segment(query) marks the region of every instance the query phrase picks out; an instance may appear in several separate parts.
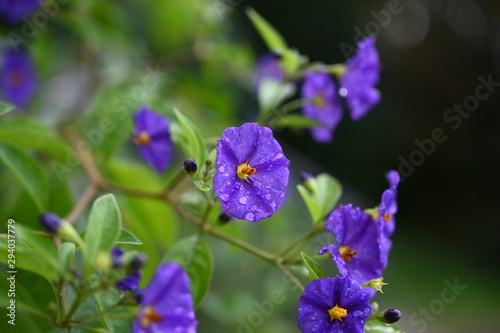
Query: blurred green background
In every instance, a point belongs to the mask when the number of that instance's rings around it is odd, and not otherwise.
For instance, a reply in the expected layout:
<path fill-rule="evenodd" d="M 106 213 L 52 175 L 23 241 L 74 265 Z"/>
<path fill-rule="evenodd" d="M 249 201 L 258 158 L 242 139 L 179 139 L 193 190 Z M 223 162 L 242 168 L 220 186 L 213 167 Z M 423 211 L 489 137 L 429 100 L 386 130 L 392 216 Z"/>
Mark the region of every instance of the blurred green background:
<path fill-rule="evenodd" d="M 117 128 L 91 148 L 105 176 L 131 186 L 154 189 L 177 170 L 173 167 L 160 177 L 142 163 L 130 136 L 132 125 L 130 116 L 142 102 L 169 116 L 173 105 L 191 116 L 207 138 L 219 138 L 224 128 L 253 120 L 259 108 L 250 90 L 251 69 L 256 56 L 268 51 L 244 13 L 250 5 L 282 33 L 290 45 L 317 62 L 334 63 L 346 61 L 341 45 L 355 45 L 355 36 L 369 27 L 375 33 L 383 67 L 381 81 L 382 102 L 358 123 L 345 118 L 336 131 L 334 142 L 325 146 L 314 143 L 308 132 L 284 130 L 275 133 L 291 162 L 292 180 L 286 203 L 273 220 L 255 224 L 238 221 L 221 229 L 275 253 L 310 228 L 308 211 L 295 190 L 299 171 L 329 172 L 341 181 L 345 192 L 339 203 L 375 207 L 386 184 L 384 173 L 400 166 L 400 156 L 407 160 L 418 147 L 414 141 L 428 139 L 435 128 L 443 128 L 448 138 L 410 174 L 400 187 L 398 222 L 389 266 L 384 275 L 389 284 L 377 298 L 382 308 L 398 308 L 405 314 L 399 326 L 409 332 L 498 332 L 498 291 L 495 285 L 500 260 L 497 203 L 500 184 L 498 173 L 500 92 L 493 92 L 455 131 L 442 119 L 446 111 L 475 93 L 479 76 L 500 78 L 500 5 L 499 1 L 449 0 L 391 1 L 401 11 L 384 17 L 388 1 L 298 1 L 203 0 L 95 1 L 60 1 L 59 11 L 27 41 L 39 71 L 39 91 L 25 112 L 0 119 L 0 139 L 30 150 L 42 163 L 48 176 L 51 196 L 49 208 L 64 217 L 89 182 L 78 166 L 59 181 L 52 163 L 66 160 L 67 146 L 55 149 L 50 138 L 63 130 L 65 124 L 76 124 L 82 136 L 89 137 L 102 119 L 111 119 Z M 275 268 L 216 239 L 208 238 L 214 257 L 215 269 L 211 290 L 197 312 L 200 332 L 297 332 L 296 319 L 299 291 Z M 163 205 L 143 199 L 119 196 L 120 207 L 131 230 L 146 243 L 140 248 L 150 255 L 144 283 L 174 239 L 196 232 Z M 0 217 L 38 227 L 38 213 L 30 199 L 0 165 Z M 45 309 L 51 300 L 49 283 L 31 273 L 18 274 L 18 283 L 28 286 L 39 307 Z M 468 286 L 452 303 L 439 306 L 445 281 Z M 15 332 L 44 332 L 51 329 L 21 315 Z M 305 251 L 312 254 L 332 239 L 323 234 L 310 242 Z M 199 195 L 185 182 L 183 200 L 196 203 Z M 8 45 L 8 32 L 21 30 L 22 26 L 2 26 L 1 46 Z M 25 140 L 38 131 L 33 123 L 44 127 L 45 141 Z M 178 148 L 174 159 L 179 166 L 184 157 Z M 321 264 L 334 274 L 333 264 L 325 259 Z M 419 312 L 431 307 L 428 321 Z M 78 222 L 81 228 L 84 216 Z"/>

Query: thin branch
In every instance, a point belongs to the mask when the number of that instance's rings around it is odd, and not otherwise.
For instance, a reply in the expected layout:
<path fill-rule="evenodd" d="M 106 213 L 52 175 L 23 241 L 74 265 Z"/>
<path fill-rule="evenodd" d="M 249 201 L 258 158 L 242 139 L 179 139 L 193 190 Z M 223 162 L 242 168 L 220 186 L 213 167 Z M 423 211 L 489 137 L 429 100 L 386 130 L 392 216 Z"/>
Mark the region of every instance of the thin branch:
<path fill-rule="evenodd" d="M 97 193 L 97 190 L 94 184 L 92 184 L 88 186 L 83 194 L 80 198 L 77 203 L 68 214 L 65 218 L 65 220 L 71 224 L 74 224 L 78 218 L 85 209 L 89 203 L 94 197 Z"/>

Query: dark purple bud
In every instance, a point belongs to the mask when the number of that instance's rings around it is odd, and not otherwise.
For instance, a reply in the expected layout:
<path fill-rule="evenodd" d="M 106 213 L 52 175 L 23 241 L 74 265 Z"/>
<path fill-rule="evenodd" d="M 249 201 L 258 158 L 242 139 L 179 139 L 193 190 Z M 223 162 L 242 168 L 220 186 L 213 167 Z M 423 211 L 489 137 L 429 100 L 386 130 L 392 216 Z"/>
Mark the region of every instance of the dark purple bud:
<path fill-rule="evenodd" d="M 62 219 L 57 215 L 53 213 L 48 212 L 41 215 L 40 216 L 40 221 L 41 223 L 48 232 L 52 234 L 57 234 L 59 230 L 63 223 Z"/>
<path fill-rule="evenodd" d="M 381 313 L 378 318 L 381 321 L 388 324 L 392 324 L 397 322 L 401 319 L 402 315 L 401 311 L 400 311 L 396 309 L 387 309 Z"/>
<path fill-rule="evenodd" d="M 143 294 L 144 294 L 142 289 L 137 290 L 133 291 L 133 295 L 135 299 L 135 301 L 139 304 L 141 304 L 143 299 Z"/>
<path fill-rule="evenodd" d="M 229 222 L 232 218 L 226 211 L 222 211 L 219 216 L 218 219 L 218 220 L 221 224 L 225 224 Z"/>
<path fill-rule="evenodd" d="M 139 252 L 131 259 L 131 260 L 129 264 L 130 269 L 134 270 L 138 270 L 140 269 L 146 264 L 147 260 L 147 256 L 145 253 Z"/>
<path fill-rule="evenodd" d="M 114 268 L 123 266 L 123 262 L 122 257 L 125 252 L 124 251 L 124 250 L 118 247 L 114 247 L 112 250 L 111 255 L 112 262 Z"/>
<path fill-rule="evenodd" d="M 191 158 L 189 158 L 184 161 L 183 167 L 187 174 L 190 176 L 194 175 L 198 170 L 198 166 L 195 160 Z"/>

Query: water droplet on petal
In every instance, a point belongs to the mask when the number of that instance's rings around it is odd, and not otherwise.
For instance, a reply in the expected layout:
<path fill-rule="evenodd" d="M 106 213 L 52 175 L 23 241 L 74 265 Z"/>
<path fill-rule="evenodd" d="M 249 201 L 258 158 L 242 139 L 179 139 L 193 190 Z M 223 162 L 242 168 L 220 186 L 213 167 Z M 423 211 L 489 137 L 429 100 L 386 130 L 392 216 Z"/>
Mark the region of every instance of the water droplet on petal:
<path fill-rule="evenodd" d="M 345 88 L 343 87 L 339 89 L 339 94 L 340 96 L 345 98 L 348 94 L 348 90 Z"/>
<path fill-rule="evenodd" d="M 280 199 L 283 199 L 285 196 L 285 192 L 282 192 L 279 196 Z"/>
<path fill-rule="evenodd" d="M 219 196 L 220 199 L 226 202 L 229 200 L 229 195 L 225 193 L 221 194 Z"/>
<path fill-rule="evenodd" d="M 254 221 L 254 214 L 249 212 L 247 214 L 246 212 L 245 219 L 249 221 Z"/>
<path fill-rule="evenodd" d="M 272 195 L 268 193 L 267 195 L 266 193 L 264 197 L 268 200 L 270 200 L 272 196 L 270 196 Z"/>
<path fill-rule="evenodd" d="M 224 165 L 221 165 L 218 167 L 218 171 L 222 173 L 225 171 L 225 166 Z"/>
<path fill-rule="evenodd" d="M 240 197 L 238 201 L 240 204 L 247 204 L 248 199 L 245 197 Z"/>
<path fill-rule="evenodd" d="M 256 211 L 259 212 L 263 211 L 256 205 L 253 205 L 251 208 L 252 211 Z"/>
<path fill-rule="evenodd" d="M 276 203 L 275 201 L 272 201 L 271 204 L 272 209 L 276 209 L 277 204 Z"/>

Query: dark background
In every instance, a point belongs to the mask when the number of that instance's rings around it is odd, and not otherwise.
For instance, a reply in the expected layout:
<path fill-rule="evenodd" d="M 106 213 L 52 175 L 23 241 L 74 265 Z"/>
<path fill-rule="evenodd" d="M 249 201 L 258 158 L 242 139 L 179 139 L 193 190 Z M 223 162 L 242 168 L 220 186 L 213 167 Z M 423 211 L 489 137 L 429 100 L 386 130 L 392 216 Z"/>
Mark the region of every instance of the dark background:
<path fill-rule="evenodd" d="M 499 295 L 497 288 L 489 284 L 498 275 L 499 245 L 498 192 L 499 188 L 498 167 L 500 147 L 499 122 L 500 88 L 479 104 L 478 108 L 454 130 L 442 117 L 446 111 L 475 93 L 479 75 L 486 79 L 493 74 L 494 81 L 500 81 L 500 1 L 444 1 L 428 0 L 424 1 L 401 1 L 402 12 L 391 17 L 389 23 L 377 36 L 377 45 L 383 67 L 379 88 L 382 93 L 382 102 L 360 121 L 355 122 L 345 117 L 336 131 L 334 142 L 326 146 L 314 144 L 308 133 L 281 132 L 277 135 L 340 178 L 377 202 L 386 185 L 384 175 L 388 170 L 399 168 L 401 155 L 405 160 L 418 148 L 414 141 L 429 139 L 434 128 L 442 128 L 447 138 L 411 173 L 400 187 L 399 196 L 398 229 L 395 235 L 391 266 L 387 274 L 397 270 L 413 282 L 391 281 L 408 288 L 398 289 L 410 299 L 417 299 L 424 288 L 437 298 L 445 280 L 457 277 L 469 287 L 462 299 L 444 312 L 443 317 L 455 310 L 454 319 L 458 317 L 461 306 L 471 311 L 484 301 L 478 296 L 484 292 L 485 297 Z M 286 38 L 290 46 L 295 47 L 315 61 L 332 63 L 345 61 L 340 45 L 346 43 L 354 45 L 355 27 L 364 31 L 367 23 L 375 20 L 370 11 L 380 12 L 387 1 L 288 1 L 245 1 L 235 10 L 233 18 L 257 51 L 266 52 L 266 48 L 245 17 L 242 7 L 251 6 L 276 27 Z M 432 299 L 423 297 L 416 305 L 426 306 Z M 482 329 L 487 330 L 487 319 Z"/>

